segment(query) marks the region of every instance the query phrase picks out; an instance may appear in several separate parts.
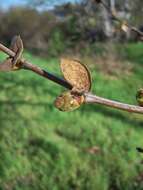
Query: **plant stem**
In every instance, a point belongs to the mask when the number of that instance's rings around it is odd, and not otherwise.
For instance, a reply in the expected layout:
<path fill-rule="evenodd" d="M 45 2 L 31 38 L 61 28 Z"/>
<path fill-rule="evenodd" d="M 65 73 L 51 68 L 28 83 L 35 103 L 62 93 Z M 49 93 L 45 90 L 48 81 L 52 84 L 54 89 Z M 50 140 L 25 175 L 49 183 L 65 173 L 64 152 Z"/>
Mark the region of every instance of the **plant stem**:
<path fill-rule="evenodd" d="M 89 93 L 85 93 L 85 103 L 95 103 L 103 105 L 114 108 L 119 109 L 130 112 L 143 114 L 143 107 L 132 105 L 126 104 L 111 100 L 107 99 L 94 95 L 93 95 Z M 66 81 L 44 70 L 39 67 L 34 65 L 23 59 L 21 59 L 21 69 L 30 70 L 41 76 L 50 80 L 70 90 L 72 89 L 72 86 Z M 8 56 L 13 57 L 15 56 L 15 53 L 11 50 L 6 47 L 0 43 L 0 51 L 1 51 L 7 54 Z"/>
<path fill-rule="evenodd" d="M 34 65 L 27 61 L 23 59 L 21 59 L 21 69 L 30 70 L 45 78 L 46 78 L 64 87 L 71 90 L 72 88 L 72 86 L 66 81 L 46 71 L 35 65 Z M 0 51 L 1 51 L 7 54 L 8 56 L 13 57 L 15 56 L 15 53 L 11 50 L 0 43 Z"/>
<path fill-rule="evenodd" d="M 25 61 L 23 65 L 22 64 L 22 68 L 26 70 L 30 70 L 41 76 L 46 78 L 66 88 L 70 90 L 72 89 L 72 87 L 68 82 L 63 79 L 56 76 L 44 70 L 37 66 L 30 63 L 26 61 Z"/>
<path fill-rule="evenodd" d="M 143 107 L 132 105 L 127 104 L 111 100 L 104 98 L 88 93 L 86 93 L 85 96 L 85 103 L 89 103 L 92 104 L 94 103 L 103 105 L 114 108 L 130 112 L 143 114 Z"/>

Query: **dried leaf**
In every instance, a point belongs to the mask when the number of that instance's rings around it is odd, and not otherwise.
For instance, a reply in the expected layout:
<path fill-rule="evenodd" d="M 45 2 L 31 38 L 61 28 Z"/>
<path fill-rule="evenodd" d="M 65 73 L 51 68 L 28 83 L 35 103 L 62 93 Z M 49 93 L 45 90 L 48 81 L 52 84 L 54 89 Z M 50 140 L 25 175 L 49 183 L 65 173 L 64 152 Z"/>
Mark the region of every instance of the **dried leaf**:
<path fill-rule="evenodd" d="M 74 91 L 81 92 L 88 92 L 90 90 L 91 86 L 91 79 L 90 74 L 88 70 L 85 65 L 81 64 L 80 61 L 66 58 L 62 58 L 61 61 L 61 69 L 65 79 L 73 86 Z"/>
<path fill-rule="evenodd" d="M 20 68 L 19 64 L 20 62 L 23 50 L 23 43 L 20 37 L 21 36 L 15 36 L 12 41 L 11 44 L 11 45 L 10 49 L 15 52 L 15 56 L 14 58 L 10 57 L 8 58 L 0 64 L 0 71 L 9 71 L 16 70 Z"/>
<path fill-rule="evenodd" d="M 15 36 L 12 40 L 11 44 L 10 49 L 16 53 L 17 53 L 19 49 L 22 51 L 23 51 L 23 44 L 22 40 L 20 36 Z"/>
<path fill-rule="evenodd" d="M 23 44 L 22 40 L 20 36 L 15 36 L 12 41 L 11 44 L 11 49 L 16 53 L 14 58 L 13 59 L 12 63 L 13 61 L 13 69 L 16 70 L 20 68 L 19 62 L 20 63 L 23 51 Z"/>

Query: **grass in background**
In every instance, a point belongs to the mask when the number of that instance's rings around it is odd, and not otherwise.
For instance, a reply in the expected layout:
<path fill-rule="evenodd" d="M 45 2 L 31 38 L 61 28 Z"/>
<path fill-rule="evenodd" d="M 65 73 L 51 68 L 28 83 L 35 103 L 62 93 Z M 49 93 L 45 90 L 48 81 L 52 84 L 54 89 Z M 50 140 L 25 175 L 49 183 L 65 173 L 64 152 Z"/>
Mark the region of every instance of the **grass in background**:
<path fill-rule="evenodd" d="M 136 152 L 136 147 L 143 146 L 143 119 L 142 115 L 127 113 L 97 105 L 84 105 L 79 109 L 73 112 L 67 113 L 60 112 L 54 108 L 53 103 L 54 99 L 64 90 L 55 84 L 40 77 L 28 71 L 19 71 L 17 72 L 0 74 L 0 85 L 1 89 L 0 94 L 0 189 L 8 189 L 25 190 L 29 189 L 70 190 L 76 189 L 105 190 L 109 189 L 116 190 L 120 189 L 139 190 L 143 189 L 143 182 L 142 175 L 143 171 L 142 160 L 142 155 Z M 143 46 L 137 45 L 125 46 L 126 56 L 133 61 L 131 64 L 133 67 L 131 74 L 121 74 L 114 77 L 107 73 L 98 70 L 95 65 L 90 64 L 89 67 L 91 68 L 93 81 L 92 91 L 98 95 L 109 98 L 129 103 L 136 104 L 135 96 L 137 89 L 143 85 L 143 73 L 142 64 L 136 55 Z M 59 60 L 55 59 L 44 60 L 33 56 L 28 53 L 24 55 L 32 62 L 52 72 L 60 75 Z M 87 149 L 95 146 L 99 147 L 100 151 L 96 154 L 90 154 Z"/>

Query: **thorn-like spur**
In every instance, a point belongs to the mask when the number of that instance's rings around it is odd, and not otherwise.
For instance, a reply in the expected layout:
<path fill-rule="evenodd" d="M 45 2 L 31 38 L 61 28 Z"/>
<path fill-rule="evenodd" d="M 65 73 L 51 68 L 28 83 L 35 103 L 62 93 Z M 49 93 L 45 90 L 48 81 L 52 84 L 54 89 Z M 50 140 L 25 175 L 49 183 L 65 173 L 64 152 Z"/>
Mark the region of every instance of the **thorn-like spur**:
<path fill-rule="evenodd" d="M 0 71 L 4 71 L 6 72 L 20 69 L 21 63 L 22 54 L 23 50 L 23 43 L 20 37 L 21 36 L 15 36 L 12 40 L 10 48 L 15 54 L 15 56 L 13 57 L 9 57 L 0 64 Z"/>

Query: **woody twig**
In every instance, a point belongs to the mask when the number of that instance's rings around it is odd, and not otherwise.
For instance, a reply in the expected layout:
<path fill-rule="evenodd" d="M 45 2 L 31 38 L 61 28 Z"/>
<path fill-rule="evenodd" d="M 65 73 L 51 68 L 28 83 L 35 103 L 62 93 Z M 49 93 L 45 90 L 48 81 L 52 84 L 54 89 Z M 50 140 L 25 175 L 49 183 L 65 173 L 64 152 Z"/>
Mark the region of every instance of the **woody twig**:
<path fill-rule="evenodd" d="M 143 107 L 138 106 L 134 105 L 131 105 L 115 101 L 107 99 L 94 95 L 89 92 L 85 92 L 85 93 L 81 95 L 84 96 L 84 103 L 97 104 L 99 104 L 104 105 L 109 107 L 118 109 L 123 110 L 128 112 L 137 113 L 143 114 Z M 61 86 L 69 90 L 71 90 L 73 87 L 69 82 L 50 73 L 31 63 L 24 59 L 25 58 L 20 57 L 16 66 L 17 69 L 23 69 L 32 71 L 41 76 L 56 83 Z M 15 52 L 10 49 L 6 47 L 2 44 L 0 42 L 0 51 L 1 51 L 8 55 L 11 62 L 11 70 L 14 70 L 12 64 L 13 64 L 13 60 L 16 56 L 17 55 L 17 51 L 15 51 Z M 4 63 L 7 64 L 7 62 Z"/>

